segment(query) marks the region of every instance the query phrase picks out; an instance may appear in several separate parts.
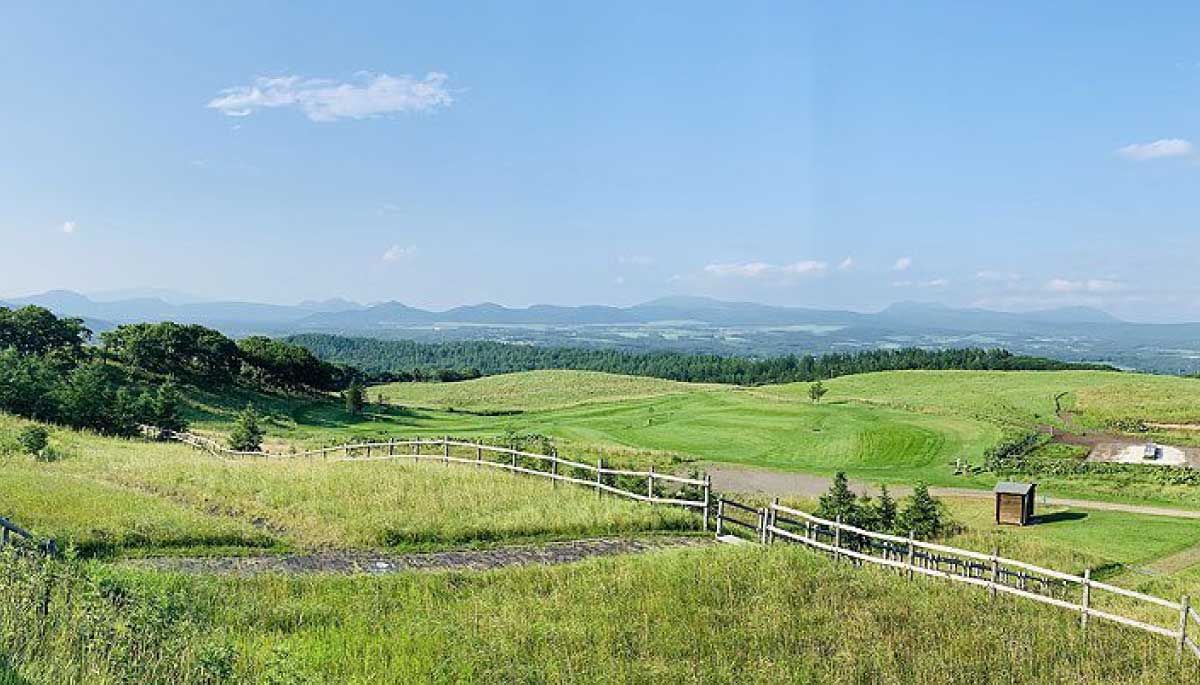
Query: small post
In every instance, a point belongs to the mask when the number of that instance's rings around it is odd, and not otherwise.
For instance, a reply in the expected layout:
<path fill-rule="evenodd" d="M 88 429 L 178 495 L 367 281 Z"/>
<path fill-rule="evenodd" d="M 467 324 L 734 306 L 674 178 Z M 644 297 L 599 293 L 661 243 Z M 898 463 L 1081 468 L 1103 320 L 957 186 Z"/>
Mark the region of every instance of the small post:
<path fill-rule="evenodd" d="M 351 448 L 348 444 L 344 446 L 344 455 L 347 459 L 351 456 Z"/>
<path fill-rule="evenodd" d="M 510 453 L 510 467 L 515 470 L 517 463 L 517 456 L 515 450 Z"/>
<path fill-rule="evenodd" d="M 444 464 L 448 466 L 449 462 L 449 438 L 444 436 L 443 441 L 443 460 Z"/>
<path fill-rule="evenodd" d="M 483 448 L 481 444 L 477 441 L 476 448 L 476 464 L 477 468 L 481 468 Z"/>
<path fill-rule="evenodd" d="M 706 472 L 704 481 L 703 504 L 704 504 L 703 511 L 703 529 L 706 533 L 709 528 L 710 492 L 711 486 L 710 477 Z"/>
<path fill-rule="evenodd" d="M 765 507 L 758 510 L 758 535 L 760 544 L 766 544 L 767 528 L 767 508 Z"/>
<path fill-rule="evenodd" d="M 553 450 L 551 456 L 551 472 L 552 488 L 558 488 L 558 470 L 559 462 L 556 450 Z"/>
<path fill-rule="evenodd" d="M 1178 658 L 1182 658 L 1187 641 L 1188 643 L 1187 633 L 1189 617 L 1190 601 L 1188 596 L 1184 595 L 1181 599 L 1180 606 L 1179 633 L 1178 644 L 1177 648 L 1178 652 Z"/>
<path fill-rule="evenodd" d="M 601 497 L 601 478 L 602 474 L 603 462 L 602 458 L 597 458 L 596 475 L 596 480 L 595 489 L 597 497 Z"/>
<path fill-rule="evenodd" d="M 835 524 L 834 537 L 835 559 L 840 557 L 841 537 L 841 529 L 842 515 L 840 514 L 836 517 Z"/>
<path fill-rule="evenodd" d="M 810 540 L 814 539 L 813 536 L 812 525 L 811 521 L 805 520 L 805 537 Z"/>
<path fill-rule="evenodd" d="M 991 562 L 991 571 L 989 591 L 991 599 L 995 599 L 997 595 L 997 586 L 999 575 L 999 567 L 998 556 L 999 550 L 998 546 L 994 546 Z"/>
<path fill-rule="evenodd" d="M 769 544 L 774 542 L 775 534 L 772 529 L 774 528 L 778 513 L 776 508 L 779 504 L 779 497 L 775 497 L 773 500 L 771 505 L 768 510 L 767 533 L 767 538 L 766 542 Z"/>
<path fill-rule="evenodd" d="M 371 457 L 371 446 L 369 443 L 366 447 L 366 457 L 369 458 Z"/>
<path fill-rule="evenodd" d="M 647 496 L 650 500 L 654 498 L 654 470 L 653 465 L 649 467 L 647 482 Z"/>
<path fill-rule="evenodd" d="M 1081 612 L 1080 621 L 1081 629 L 1086 632 L 1089 617 L 1090 597 L 1091 584 L 1090 579 L 1091 570 L 1088 567 L 1083 574 Z"/>
<path fill-rule="evenodd" d="M 908 564 L 907 575 L 909 580 L 914 579 L 915 555 L 915 530 L 910 530 L 908 538 L 907 563 Z"/>
<path fill-rule="evenodd" d="M 718 496 L 716 510 L 715 533 L 716 537 L 721 537 L 723 531 L 724 499 Z"/>
<path fill-rule="evenodd" d="M 389 438 L 388 451 L 388 456 L 394 456 L 395 452 L 395 438 Z"/>

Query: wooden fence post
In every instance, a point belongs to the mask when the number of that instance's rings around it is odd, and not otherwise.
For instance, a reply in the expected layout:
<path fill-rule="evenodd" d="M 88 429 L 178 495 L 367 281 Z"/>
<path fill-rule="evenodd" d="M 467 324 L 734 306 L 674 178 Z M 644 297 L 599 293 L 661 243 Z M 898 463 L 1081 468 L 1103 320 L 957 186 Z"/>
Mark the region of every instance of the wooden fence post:
<path fill-rule="evenodd" d="M 445 465 L 449 466 L 449 448 L 450 450 L 449 440 L 448 436 L 443 438 L 443 461 Z"/>
<path fill-rule="evenodd" d="M 999 575 L 999 566 L 998 557 L 999 549 L 997 545 L 993 550 L 991 561 L 991 574 L 989 591 L 991 599 L 995 599 L 998 591 L 997 586 Z"/>
<path fill-rule="evenodd" d="M 555 489 L 558 487 L 558 471 L 559 461 L 556 449 L 552 450 L 551 459 L 551 472 L 552 488 Z"/>
<path fill-rule="evenodd" d="M 764 507 L 758 510 L 757 530 L 759 542 L 761 544 L 765 544 L 766 540 L 766 530 L 767 526 L 766 522 L 767 516 L 767 508 Z"/>
<path fill-rule="evenodd" d="M 366 450 L 366 457 L 369 458 L 371 457 L 371 445 L 367 443 Z"/>
<path fill-rule="evenodd" d="M 1086 632 L 1089 616 L 1091 582 L 1090 580 L 1091 570 L 1088 568 L 1084 570 L 1082 584 L 1082 596 L 1080 621 L 1081 629 Z"/>
<path fill-rule="evenodd" d="M 722 536 L 723 528 L 724 502 L 722 497 L 718 497 L 716 508 L 715 535 L 718 537 Z"/>
<path fill-rule="evenodd" d="M 511 469 L 515 470 L 516 466 L 517 456 L 515 451 L 510 453 L 510 465 Z"/>
<path fill-rule="evenodd" d="M 1188 642 L 1187 633 L 1189 617 L 1190 603 L 1188 595 L 1184 595 L 1181 599 L 1180 606 L 1179 633 L 1177 650 L 1178 652 L 1177 657 L 1181 659 L 1184 653 L 1184 649 Z"/>
<path fill-rule="evenodd" d="M 649 499 L 653 499 L 654 495 L 653 481 L 654 477 L 654 469 L 651 465 L 648 470 L 647 485 L 647 496 Z"/>
<path fill-rule="evenodd" d="M 703 499 L 703 531 L 707 532 L 709 528 L 710 502 L 710 496 L 711 484 L 710 477 L 706 472 L 705 477 Z"/>
<path fill-rule="evenodd" d="M 915 530 L 910 530 L 909 535 L 907 555 L 907 562 L 908 566 L 907 573 L 908 579 L 910 580 L 914 579 L 915 556 Z"/>
<path fill-rule="evenodd" d="M 395 438 L 389 438 L 388 451 L 388 456 L 394 456 L 395 452 Z"/>
<path fill-rule="evenodd" d="M 344 446 L 344 455 L 347 459 L 351 456 L 351 448 L 348 444 Z"/>
<path fill-rule="evenodd" d="M 773 543 L 775 538 L 775 534 L 772 529 L 775 525 L 777 518 L 778 512 L 776 508 L 779 504 L 779 497 L 775 497 L 771 505 L 768 509 L 767 534 L 766 532 L 767 538 L 766 542 L 769 544 Z"/>
<path fill-rule="evenodd" d="M 476 465 L 477 469 L 481 468 L 482 460 L 482 455 L 483 451 L 482 444 L 477 441 L 476 448 Z"/>
<path fill-rule="evenodd" d="M 596 481 L 595 488 L 597 497 L 601 497 L 601 478 L 602 474 L 603 462 L 602 458 L 597 458 L 596 475 Z"/>
<path fill-rule="evenodd" d="M 841 536 L 841 526 L 842 518 L 841 514 L 838 514 L 835 521 L 834 538 L 834 549 L 835 547 L 834 555 L 835 559 L 840 558 Z"/>

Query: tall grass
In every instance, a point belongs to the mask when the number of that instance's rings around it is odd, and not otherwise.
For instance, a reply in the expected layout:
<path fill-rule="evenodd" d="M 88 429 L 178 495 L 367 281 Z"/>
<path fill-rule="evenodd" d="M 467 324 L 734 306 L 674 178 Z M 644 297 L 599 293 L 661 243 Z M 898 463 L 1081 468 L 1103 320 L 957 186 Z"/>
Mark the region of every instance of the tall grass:
<path fill-rule="evenodd" d="M 1095 622 L 1084 636 L 1073 613 L 934 581 L 908 582 L 893 573 L 838 564 L 796 547 L 722 547 L 597 560 L 563 567 L 538 567 L 483 573 L 450 573 L 379 577 L 259 577 L 244 579 L 141 574 L 61 564 L 48 570 L 5 559 L 0 577 L 22 576 L 15 593 L 0 594 L 0 647 L 8 656 L 7 683 L 137 683 L 286 682 L 361 684 L 391 682 L 571 683 L 792 683 L 1159 683 L 1194 682 L 1200 675 L 1195 659 L 1177 662 L 1170 641 Z M 47 618 L 40 618 L 37 600 L 50 590 Z"/>

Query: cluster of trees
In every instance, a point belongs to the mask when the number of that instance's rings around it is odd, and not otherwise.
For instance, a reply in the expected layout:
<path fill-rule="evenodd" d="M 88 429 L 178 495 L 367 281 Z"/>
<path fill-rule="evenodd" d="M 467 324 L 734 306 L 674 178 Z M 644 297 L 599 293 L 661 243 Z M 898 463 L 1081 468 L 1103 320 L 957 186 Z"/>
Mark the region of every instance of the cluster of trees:
<path fill-rule="evenodd" d="M 60 318 L 42 307 L 29 306 L 14 310 L 0 307 L 0 410 L 36 420 L 95 430 L 104 434 L 128 436 L 138 433 L 141 425 L 153 425 L 165 430 L 184 430 L 183 401 L 176 380 L 208 388 L 243 382 L 266 388 L 294 391 L 323 391 L 341 388 L 355 372 L 318 359 L 307 349 L 259 336 L 235 342 L 217 331 L 200 326 L 171 323 L 125 325 L 101 335 L 101 345 L 91 346 L 92 334 L 79 318 Z"/>
<path fill-rule="evenodd" d="M 102 354 L 127 366 L 156 374 L 172 376 L 200 386 L 219 387 L 239 380 L 265 388 L 292 391 L 329 391 L 341 387 L 353 372 L 336 365 L 322 361 L 305 348 L 260 336 L 252 336 L 236 342 L 218 331 L 202 326 L 164 322 L 123 325 L 101 335 Z"/>
<path fill-rule="evenodd" d="M 348 364 L 371 373 L 376 380 L 457 380 L 456 371 L 462 378 L 539 369 L 568 369 L 601 371 L 685 381 L 754 385 L 827 379 L 850 374 L 909 369 L 1024 370 L 1058 370 L 1072 368 L 1113 368 L 1108 366 L 1072 364 L 1043 358 L 1015 355 L 1003 349 L 980 349 L 974 348 L 939 350 L 914 348 L 814 355 L 790 355 L 760 359 L 665 351 L 641 353 L 602 349 L 550 348 L 485 341 L 432 343 L 355 338 L 318 334 L 307 334 L 288 337 L 288 342 L 305 347 L 324 360 Z"/>
<path fill-rule="evenodd" d="M 138 433 L 140 425 L 149 424 L 172 430 L 180 430 L 185 426 L 180 395 L 173 383 L 167 382 L 155 388 L 142 387 L 132 379 L 127 371 L 86 353 L 85 343 L 91 334 L 77 319 L 58 320 L 44 312 L 23 312 L 20 317 L 5 316 L 5 340 L 9 345 L 0 351 L 0 410 L 36 420 L 90 429 L 104 434 L 128 436 Z M 36 342 L 19 347 L 10 342 L 15 338 Z M 21 322 L 36 321 L 37 329 L 22 328 Z M 47 337 L 38 338 L 41 330 Z"/>
<path fill-rule="evenodd" d="M 858 497 L 850 490 L 845 472 L 838 472 L 835 476 L 829 490 L 820 497 L 814 515 L 830 520 L 841 519 L 842 523 L 869 530 L 906 536 L 911 531 L 918 539 L 932 539 L 945 535 L 950 531 L 952 524 L 942 503 L 930 495 L 927 485 L 920 481 L 914 486 L 912 494 L 901 507 L 890 494 L 885 486 L 881 486 L 879 497 L 873 499 L 866 495 Z"/>

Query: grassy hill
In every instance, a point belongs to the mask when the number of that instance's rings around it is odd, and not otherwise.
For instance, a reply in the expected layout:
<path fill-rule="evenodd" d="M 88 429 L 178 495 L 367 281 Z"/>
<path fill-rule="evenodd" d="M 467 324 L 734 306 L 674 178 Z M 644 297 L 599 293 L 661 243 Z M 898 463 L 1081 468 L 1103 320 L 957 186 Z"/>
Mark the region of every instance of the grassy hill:
<path fill-rule="evenodd" d="M 692 384 L 653 378 L 629 376 L 587 371 L 542 370 L 501 375 L 454 383 L 398 383 L 372 386 L 369 398 L 373 400 L 381 393 L 386 401 L 416 407 L 460 410 L 477 413 L 495 413 L 533 411 L 597 402 L 615 402 L 718 388 L 723 386 L 707 384 Z"/>

